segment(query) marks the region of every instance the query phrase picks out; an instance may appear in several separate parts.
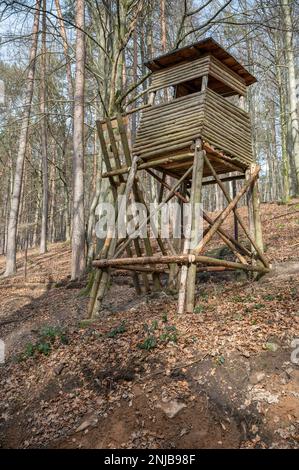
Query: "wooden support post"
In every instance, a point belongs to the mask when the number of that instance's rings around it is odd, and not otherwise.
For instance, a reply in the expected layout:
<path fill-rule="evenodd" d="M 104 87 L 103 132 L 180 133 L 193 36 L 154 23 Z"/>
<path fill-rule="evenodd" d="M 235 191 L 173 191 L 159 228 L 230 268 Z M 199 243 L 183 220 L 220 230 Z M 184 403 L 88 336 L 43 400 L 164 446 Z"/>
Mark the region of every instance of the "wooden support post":
<path fill-rule="evenodd" d="M 255 242 L 255 247 L 252 243 L 252 250 L 253 254 L 256 254 L 256 247 L 263 253 L 264 251 L 262 231 L 262 227 L 260 215 L 260 204 L 258 186 L 257 180 L 254 180 L 251 184 L 248 191 L 247 196 L 248 214 L 250 231 L 251 235 Z M 249 168 L 246 172 L 246 180 L 249 180 L 254 172 L 256 171 L 257 165 L 252 163 Z"/>
<path fill-rule="evenodd" d="M 238 231 L 238 221 L 235 211 L 234 213 L 234 238 L 237 242 L 239 238 Z M 236 186 L 236 180 L 232 180 L 232 189 L 233 199 L 235 198 L 237 193 Z M 236 207 L 237 209 L 237 206 Z"/>
<path fill-rule="evenodd" d="M 94 280 L 93 283 L 90 294 L 88 308 L 88 318 L 91 318 L 93 315 L 93 313 L 96 309 L 95 305 L 96 303 L 97 295 L 102 275 L 103 270 L 98 270 L 95 274 Z M 107 257 L 109 246 L 111 241 L 111 237 L 107 236 L 100 254 L 101 259 L 103 259 Z"/>
<path fill-rule="evenodd" d="M 258 177 L 257 179 L 253 181 L 252 188 L 252 193 L 253 211 L 253 215 L 255 227 L 255 237 L 256 243 L 261 252 L 264 253 L 264 247 L 263 240 L 262 227 L 260 209 L 260 199 L 258 185 Z M 251 167 L 251 174 L 254 172 L 255 168 L 258 165 L 252 164 Z"/>
<path fill-rule="evenodd" d="M 255 237 L 255 233 L 253 215 L 252 193 L 252 187 L 250 186 L 247 193 L 246 198 L 248 213 L 248 217 L 249 231 L 252 239 L 256 238 Z M 255 256 L 256 251 L 255 251 L 253 243 L 251 243 L 251 253 L 252 257 Z M 250 170 L 247 170 L 245 176 L 247 181 L 250 177 Z"/>
<path fill-rule="evenodd" d="M 149 280 L 146 273 L 144 272 L 143 271 L 142 276 L 144 287 L 145 292 L 148 293 L 150 292 L 150 287 Z M 138 239 L 134 239 L 134 244 L 136 255 L 140 258 L 142 254 L 140 244 Z"/>
<path fill-rule="evenodd" d="M 239 107 L 243 110 L 247 109 L 246 108 L 246 96 L 240 95 L 239 98 Z"/>
<path fill-rule="evenodd" d="M 179 198 L 180 210 L 175 215 L 176 219 L 175 222 L 175 226 L 179 226 L 180 230 L 180 238 L 173 238 L 173 245 L 176 252 L 181 252 L 181 238 L 183 231 L 182 223 L 183 221 L 183 203 L 189 201 L 181 193 L 185 194 L 186 190 L 186 184 L 182 183 L 180 190 L 180 192 L 176 193 L 177 197 L 179 194 Z M 179 272 L 180 272 L 179 268 L 177 264 L 174 263 L 169 266 L 168 289 L 171 292 L 177 292 L 178 288 Z"/>
<path fill-rule="evenodd" d="M 195 154 L 194 159 L 197 160 L 196 169 L 195 180 L 192 181 L 192 190 L 193 194 L 191 197 L 191 242 L 199 236 L 199 219 L 201 215 L 198 211 L 199 204 L 201 203 L 202 191 L 202 184 L 204 161 L 204 157 L 205 151 L 202 150 L 202 144 L 200 140 L 195 141 Z M 194 309 L 195 295 L 196 273 L 196 265 L 191 264 L 188 269 L 187 281 L 186 300 L 186 312 L 192 313 Z"/>
<path fill-rule="evenodd" d="M 139 273 L 135 272 L 133 274 L 133 282 L 137 295 L 140 295 L 141 293 L 141 289 L 138 274 Z M 133 254 L 131 248 L 128 246 L 126 249 L 127 254 L 129 257 L 133 257 Z M 137 256 L 139 256 L 138 253 Z"/>
<path fill-rule="evenodd" d="M 202 92 L 205 91 L 208 85 L 208 77 L 209 79 L 208 75 L 204 75 L 202 78 L 201 89 Z"/>
<path fill-rule="evenodd" d="M 185 312 L 186 298 L 187 283 L 188 269 L 188 265 L 182 265 L 180 273 L 179 287 L 178 308 L 178 314 L 181 314 Z M 194 199 L 195 187 L 194 181 L 196 181 L 196 176 L 198 172 L 198 165 L 199 159 L 195 157 L 197 155 L 195 150 L 192 175 L 191 188 L 190 201 L 191 207 Z M 190 242 L 192 230 L 192 218 L 188 225 L 184 227 L 185 231 L 185 237 L 183 247 L 183 255 L 188 255 L 190 247 Z"/>
<path fill-rule="evenodd" d="M 148 105 L 149 104 L 151 106 L 155 105 L 154 104 L 156 93 L 156 91 L 153 91 L 149 93 Z"/>

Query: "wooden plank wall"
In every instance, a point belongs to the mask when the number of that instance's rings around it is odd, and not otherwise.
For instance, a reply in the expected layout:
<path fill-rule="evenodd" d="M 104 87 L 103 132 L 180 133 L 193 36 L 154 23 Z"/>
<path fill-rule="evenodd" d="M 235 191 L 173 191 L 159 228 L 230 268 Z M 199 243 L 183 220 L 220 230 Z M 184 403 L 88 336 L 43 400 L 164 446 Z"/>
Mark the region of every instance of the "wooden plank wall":
<path fill-rule="evenodd" d="M 246 167 L 253 162 L 250 119 L 248 113 L 232 104 L 224 98 L 211 90 L 207 89 L 206 92 L 204 118 L 201 137 L 216 148 L 221 150 L 228 155 L 233 157 L 238 161 L 240 161 L 242 165 Z"/>
<path fill-rule="evenodd" d="M 151 107 L 144 111 L 141 120 L 133 150 L 133 154 L 139 155 L 144 159 L 182 148 L 190 147 L 194 139 L 200 135 L 204 114 L 204 93 L 200 92 L 176 99 L 168 103 Z"/>
<path fill-rule="evenodd" d="M 151 91 L 156 91 L 163 88 L 194 80 L 208 74 L 212 76 L 229 87 L 237 93 L 241 95 L 246 95 L 246 87 L 245 80 L 213 56 L 206 56 L 196 60 L 171 67 L 153 73 Z"/>
<path fill-rule="evenodd" d="M 239 94 L 245 97 L 246 93 L 246 87 L 245 80 L 239 76 L 220 61 L 214 57 L 210 55 L 209 74 L 210 75 L 215 78 L 221 82 L 227 85 Z"/>
<path fill-rule="evenodd" d="M 210 62 L 210 57 L 207 56 L 196 60 L 178 65 L 162 70 L 153 73 L 152 78 L 152 82 L 151 91 L 156 91 L 163 88 L 199 78 L 207 74 L 209 70 Z"/>

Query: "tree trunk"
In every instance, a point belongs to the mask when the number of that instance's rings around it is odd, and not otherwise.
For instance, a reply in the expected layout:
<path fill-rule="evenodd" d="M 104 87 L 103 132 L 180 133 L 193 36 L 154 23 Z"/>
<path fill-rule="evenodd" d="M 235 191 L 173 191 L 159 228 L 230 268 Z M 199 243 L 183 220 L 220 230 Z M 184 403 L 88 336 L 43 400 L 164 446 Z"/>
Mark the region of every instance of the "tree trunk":
<path fill-rule="evenodd" d="M 138 64 L 138 40 L 137 31 L 135 28 L 133 36 L 133 79 L 134 83 L 137 83 L 138 78 L 137 74 Z M 135 112 L 132 116 L 132 125 L 131 144 L 133 145 L 135 141 L 137 129 L 137 116 Z M 132 102 L 132 108 L 134 108 L 138 106 L 137 101 Z"/>
<path fill-rule="evenodd" d="M 40 0 L 37 0 L 33 29 L 33 39 L 30 52 L 25 97 L 25 102 L 20 133 L 19 144 L 13 186 L 13 191 L 10 209 L 8 228 L 8 234 L 7 247 L 5 276 L 13 275 L 16 271 L 16 242 L 18 218 L 20 203 L 20 199 L 22 184 L 24 164 L 27 142 L 28 131 L 32 100 L 35 74 L 36 57 L 38 38 L 40 7 Z"/>
<path fill-rule="evenodd" d="M 161 41 L 162 51 L 166 53 L 167 45 L 166 26 L 165 4 L 165 0 L 161 0 L 160 8 L 161 12 Z"/>
<path fill-rule="evenodd" d="M 63 41 L 63 45 L 64 53 L 66 61 L 66 71 L 68 87 L 68 93 L 70 101 L 74 100 L 73 99 L 73 88 L 71 70 L 71 65 L 68 50 L 68 44 L 66 32 L 62 14 L 59 0 L 55 0 L 55 4 L 57 11 L 57 15 L 59 19 L 60 30 L 60 34 L 61 36 Z"/>
<path fill-rule="evenodd" d="M 50 175 L 50 192 L 51 200 L 50 198 L 49 220 L 49 225 L 48 223 L 49 231 L 49 240 L 52 242 L 56 241 L 55 240 L 55 218 L 56 196 L 56 170 L 55 166 L 56 162 L 56 155 L 55 148 L 53 154 L 52 160 L 53 158 L 53 164 L 51 168 Z"/>
<path fill-rule="evenodd" d="M 290 195 L 290 186 L 289 184 L 290 172 L 287 148 L 286 137 L 285 107 L 285 95 L 284 90 L 280 62 L 279 64 L 278 45 L 275 37 L 275 55 L 276 75 L 278 87 L 279 103 L 279 122 L 280 126 L 281 148 L 282 162 L 283 184 L 283 200 L 285 203 L 288 202 Z"/>
<path fill-rule="evenodd" d="M 290 0 L 282 0 L 282 7 L 286 31 L 285 34 L 285 40 L 288 76 L 289 100 L 289 112 L 290 134 L 290 153 L 294 163 L 296 175 L 295 178 L 295 190 L 298 195 L 299 191 L 299 122 L 297 108 L 296 85 L 295 64 L 293 48 L 292 26 L 291 13 Z"/>
<path fill-rule="evenodd" d="M 47 118 L 46 111 L 47 113 L 46 98 L 47 100 L 46 91 L 46 7 L 46 0 L 43 0 L 43 8 L 42 31 L 42 42 L 41 65 L 40 99 L 41 99 L 40 105 L 41 119 L 41 134 L 42 156 L 43 189 L 42 212 L 41 229 L 40 250 L 40 254 L 45 254 L 47 251 L 48 218 L 48 163 L 47 140 Z"/>
<path fill-rule="evenodd" d="M 84 13 L 84 0 L 77 0 L 76 5 L 76 24 L 78 28 L 76 35 L 76 69 L 75 86 L 74 109 L 73 154 L 73 216 L 72 239 L 72 257 L 71 274 L 72 280 L 81 278 L 85 270 L 85 234 L 84 211 L 84 91 L 85 69 L 85 52 L 84 23 L 85 16 Z"/>
<path fill-rule="evenodd" d="M 68 88 L 68 94 L 70 102 L 70 111 L 73 115 L 73 104 L 74 96 L 72 76 L 71 69 L 71 62 L 69 53 L 69 49 L 66 31 L 62 14 L 59 0 L 55 0 L 55 3 L 57 11 L 57 15 L 59 19 L 60 30 L 60 34 L 63 41 L 63 46 L 66 63 L 66 72 Z M 67 179 L 67 171 L 69 159 L 69 155 L 67 149 L 68 145 L 66 140 L 64 148 L 63 161 L 65 180 L 64 184 L 65 202 L 64 219 L 65 217 L 65 238 L 68 242 L 70 239 L 70 217 L 69 210 L 70 212 L 69 195 L 69 189 L 66 183 Z"/>

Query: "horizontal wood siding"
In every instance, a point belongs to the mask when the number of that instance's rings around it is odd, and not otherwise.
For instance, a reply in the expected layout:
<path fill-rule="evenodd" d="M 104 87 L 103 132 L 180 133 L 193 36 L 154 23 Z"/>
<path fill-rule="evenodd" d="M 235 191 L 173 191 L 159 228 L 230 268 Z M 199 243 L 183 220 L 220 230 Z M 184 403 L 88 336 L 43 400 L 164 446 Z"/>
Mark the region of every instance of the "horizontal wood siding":
<path fill-rule="evenodd" d="M 211 55 L 210 60 L 209 75 L 215 78 L 221 82 L 227 85 L 234 90 L 239 94 L 244 96 L 246 93 L 246 87 L 245 80 L 239 76 L 227 67 L 221 62 L 217 59 Z"/>
<path fill-rule="evenodd" d="M 206 91 L 192 94 L 176 99 L 171 102 L 146 109 L 143 114 L 133 149 L 133 154 L 141 156 L 144 160 L 148 160 L 171 154 L 179 153 L 183 149 L 189 152 L 191 144 L 199 137 L 216 149 L 230 157 L 235 164 L 245 168 L 253 161 L 251 137 L 251 127 L 248 113 L 232 104 L 224 98 L 207 88 Z M 178 164 L 174 162 L 173 169 Z"/>
<path fill-rule="evenodd" d="M 210 90 L 206 90 L 205 109 L 205 113 L 202 131 L 202 138 L 209 143 L 226 154 L 233 157 L 244 166 L 248 166 L 253 161 L 251 137 L 251 128 L 249 114 L 238 108 L 219 95 Z"/>
<path fill-rule="evenodd" d="M 205 57 L 189 62 L 185 63 L 153 73 L 151 90 L 154 91 L 164 88 L 193 80 L 208 74 L 229 87 L 237 93 L 241 95 L 246 95 L 246 87 L 245 80 L 238 75 L 213 56 L 205 56 Z"/>
<path fill-rule="evenodd" d="M 145 159 L 158 155 L 164 154 L 173 150 L 190 147 L 194 139 L 200 135 L 201 131 L 201 127 L 204 115 L 204 93 L 196 93 L 182 98 L 176 99 L 169 103 L 158 106 L 154 106 L 144 111 L 137 134 L 135 144 L 133 148 L 133 154 L 138 155 Z"/>
<path fill-rule="evenodd" d="M 185 63 L 153 73 L 151 90 L 154 91 L 170 86 L 189 81 L 206 75 L 209 71 L 210 57 L 206 57 L 198 59 L 191 62 Z"/>

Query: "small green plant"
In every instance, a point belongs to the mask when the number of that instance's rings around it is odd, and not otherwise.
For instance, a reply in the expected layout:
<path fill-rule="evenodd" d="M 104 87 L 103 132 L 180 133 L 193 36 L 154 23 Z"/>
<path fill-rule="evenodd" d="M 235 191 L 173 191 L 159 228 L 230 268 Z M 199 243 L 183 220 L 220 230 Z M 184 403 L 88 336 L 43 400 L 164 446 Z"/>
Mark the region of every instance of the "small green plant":
<path fill-rule="evenodd" d="M 200 294 L 200 298 L 203 300 L 207 300 L 208 298 L 208 292 L 206 291 L 202 291 Z"/>
<path fill-rule="evenodd" d="M 167 323 L 168 322 L 168 318 L 166 313 L 163 313 L 162 317 L 162 321 L 163 323 Z"/>
<path fill-rule="evenodd" d="M 42 342 L 37 344 L 36 349 L 38 352 L 46 356 L 48 356 L 50 354 L 51 350 L 51 345 L 47 342 Z"/>
<path fill-rule="evenodd" d="M 108 338 L 113 338 L 119 334 L 121 334 L 125 333 L 126 329 L 125 322 L 123 322 L 115 328 L 112 329 L 107 335 Z"/>
<path fill-rule="evenodd" d="M 254 304 L 253 308 L 257 310 L 261 309 L 265 307 L 265 305 L 261 303 L 258 303 Z"/>
<path fill-rule="evenodd" d="M 54 343 L 57 337 L 61 342 L 63 344 L 67 344 L 68 342 L 67 337 L 64 331 L 59 327 L 46 326 L 42 328 L 40 332 L 40 336 L 42 340 L 48 340 L 52 343 Z"/>
<path fill-rule="evenodd" d="M 176 326 L 167 324 L 168 320 L 165 313 L 162 320 L 163 324 L 162 332 L 159 337 L 155 330 L 160 329 L 161 332 L 161 326 L 159 329 L 159 324 L 157 320 L 155 320 L 149 325 L 144 323 L 144 329 L 146 333 L 145 339 L 136 346 L 140 349 L 147 350 L 147 351 L 156 347 L 159 341 L 166 343 L 170 342 L 177 343 L 178 339 L 178 332 Z"/>
<path fill-rule="evenodd" d="M 32 357 L 38 354 L 42 354 L 47 356 L 50 354 L 55 343 L 58 339 L 60 344 L 68 344 L 68 339 L 65 331 L 58 327 L 49 326 L 45 326 L 40 330 L 39 335 L 38 341 L 35 343 L 30 342 L 26 344 L 24 353 L 20 354 L 17 358 L 18 361 L 22 361 L 27 358 Z"/>
<path fill-rule="evenodd" d="M 167 343 L 170 342 L 177 343 L 178 339 L 178 333 L 177 328 L 173 325 L 169 325 L 171 326 L 166 326 L 163 332 L 160 336 L 160 340 Z"/>
<path fill-rule="evenodd" d="M 153 332 L 158 329 L 158 322 L 157 320 L 153 320 L 151 324 L 152 325 L 150 325 L 146 323 L 143 326 L 145 332 L 149 333 Z"/>
<path fill-rule="evenodd" d="M 140 349 L 147 350 L 147 351 L 156 347 L 157 345 L 157 340 L 155 336 L 153 335 L 149 335 L 145 340 L 137 345 L 138 348 Z"/>
<path fill-rule="evenodd" d="M 271 301 L 275 300 L 276 296 L 275 298 L 275 295 L 271 294 L 267 294 L 263 296 L 263 300 L 267 301 Z"/>
<path fill-rule="evenodd" d="M 30 357 L 32 357 L 34 354 L 35 350 L 35 346 L 30 342 L 26 344 L 25 349 L 25 356 Z"/>
<path fill-rule="evenodd" d="M 203 313 L 205 309 L 203 305 L 199 305 L 195 306 L 193 313 L 194 312 L 196 314 L 198 314 Z"/>

